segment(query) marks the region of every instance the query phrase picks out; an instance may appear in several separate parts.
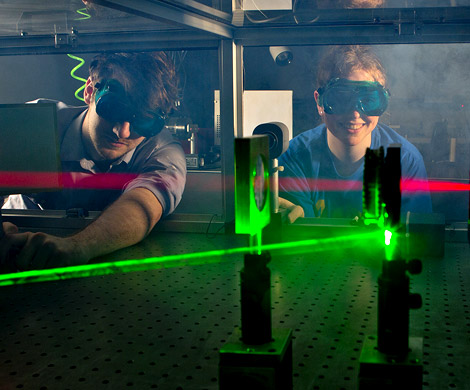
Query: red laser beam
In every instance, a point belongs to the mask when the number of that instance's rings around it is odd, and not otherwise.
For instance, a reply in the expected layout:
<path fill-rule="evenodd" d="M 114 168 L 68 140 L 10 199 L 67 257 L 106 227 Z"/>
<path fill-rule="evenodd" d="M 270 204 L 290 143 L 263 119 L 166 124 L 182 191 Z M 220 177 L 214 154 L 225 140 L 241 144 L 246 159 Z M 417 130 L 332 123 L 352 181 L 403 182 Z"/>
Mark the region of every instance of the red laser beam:
<path fill-rule="evenodd" d="M 319 179 L 307 179 L 285 178 L 280 178 L 279 182 L 284 191 L 300 191 L 300 186 L 304 189 L 306 185 L 311 191 L 362 191 L 363 185 L 362 181 L 339 180 Z M 401 181 L 401 190 L 404 192 L 455 192 L 470 191 L 470 184 L 466 183 L 450 181 L 436 180 L 406 179 Z"/>
<path fill-rule="evenodd" d="M 0 171 L 0 189 L 7 189 L 11 188 L 20 189 L 25 188 L 29 190 L 34 189 L 42 190 L 45 189 L 68 188 L 83 189 L 113 189 L 120 190 L 130 181 L 136 178 L 139 175 L 130 173 L 104 173 L 92 174 L 77 172 L 60 173 L 48 172 L 12 172 Z M 328 191 L 362 191 L 363 184 L 362 181 L 320 179 L 301 179 L 285 177 L 278 179 L 283 191 L 298 191 L 306 186 L 311 190 Z M 401 188 L 403 192 L 420 192 L 424 191 L 435 192 L 455 192 L 470 191 L 470 184 L 466 183 L 450 181 L 436 180 L 404 179 L 401 184 Z M 204 188 L 208 191 L 218 191 L 221 189 L 216 188 L 212 189 Z"/>
<path fill-rule="evenodd" d="M 415 180 L 408 181 L 403 181 L 401 187 L 403 191 L 413 192 L 418 191 L 424 191 L 429 190 L 429 192 L 455 192 L 470 191 L 470 184 L 466 183 L 448 181 L 434 180 Z"/>
<path fill-rule="evenodd" d="M 0 189 L 6 189 L 13 188 L 17 190 L 25 188 L 29 190 L 39 189 L 38 190 L 65 188 L 86 189 L 121 189 L 130 181 L 136 178 L 138 174 L 120 173 L 104 173 L 92 174 L 77 172 L 67 172 L 63 173 L 47 172 L 3 172 L 0 172 Z"/>

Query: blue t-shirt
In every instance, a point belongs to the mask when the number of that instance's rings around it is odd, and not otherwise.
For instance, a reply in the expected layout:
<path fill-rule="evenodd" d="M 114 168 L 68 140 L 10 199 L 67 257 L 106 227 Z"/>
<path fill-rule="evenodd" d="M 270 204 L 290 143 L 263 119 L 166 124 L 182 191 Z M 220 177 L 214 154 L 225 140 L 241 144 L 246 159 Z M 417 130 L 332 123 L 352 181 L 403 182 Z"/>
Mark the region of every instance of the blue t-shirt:
<path fill-rule="evenodd" d="M 352 218 L 362 213 L 362 195 L 363 163 L 355 172 L 348 176 L 341 176 L 336 170 L 332 154 L 327 143 L 327 127 L 323 124 L 315 128 L 302 133 L 290 141 L 288 150 L 279 159 L 279 165 L 284 167 L 284 171 L 280 172 L 279 189 L 279 195 L 302 207 L 306 217 Z M 412 179 L 428 179 L 422 156 L 416 147 L 389 127 L 379 123 L 372 132 L 371 149 L 377 149 L 382 146 L 386 150 L 390 144 L 401 144 L 401 158 L 402 182 Z M 418 192 L 402 192 L 402 215 L 409 211 L 421 213 L 432 213 L 431 199 L 428 190 Z"/>

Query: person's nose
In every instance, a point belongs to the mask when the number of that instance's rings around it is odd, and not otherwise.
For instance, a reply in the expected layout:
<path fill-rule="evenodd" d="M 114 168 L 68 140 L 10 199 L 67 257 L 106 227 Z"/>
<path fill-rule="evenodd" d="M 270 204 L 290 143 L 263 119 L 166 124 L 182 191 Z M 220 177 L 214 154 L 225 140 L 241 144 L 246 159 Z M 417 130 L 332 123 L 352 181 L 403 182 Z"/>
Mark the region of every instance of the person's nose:
<path fill-rule="evenodd" d="M 128 122 L 121 122 L 123 123 L 116 124 L 113 129 L 113 131 L 119 139 L 126 139 L 130 137 L 130 123 Z"/>
<path fill-rule="evenodd" d="M 352 111 L 350 115 L 352 116 L 352 118 L 356 119 L 361 117 L 361 113 L 356 109 L 353 111 Z"/>

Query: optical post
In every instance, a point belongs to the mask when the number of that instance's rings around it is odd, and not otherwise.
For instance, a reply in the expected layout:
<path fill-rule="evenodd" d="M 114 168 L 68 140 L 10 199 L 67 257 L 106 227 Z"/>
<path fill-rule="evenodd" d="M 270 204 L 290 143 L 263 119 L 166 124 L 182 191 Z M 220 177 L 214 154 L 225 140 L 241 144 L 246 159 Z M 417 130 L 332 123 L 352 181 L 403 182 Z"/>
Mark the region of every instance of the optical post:
<path fill-rule="evenodd" d="M 292 329 L 272 329 L 271 311 L 270 271 L 267 265 L 270 260 L 270 253 L 260 251 L 262 230 L 270 221 L 269 151 L 268 147 L 269 141 L 267 135 L 256 135 L 248 138 L 239 138 L 235 140 L 235 186 L 236 216 L 235 227 L 236 233 L 249 235 L 251 251 L 244 256 L 244 267 L 241 271 L 241 330 L 237 329 L 219 353 L 219 385 L 222 390 L 248 388 L 286 390 L 292 389 Z"/>
<path fill-rule="evenodd" d="M 363 199 L 364 222 L 367 224 L 376 221 L 379 227 L 383 226 L 385 233 L 385 258 L 382 262 L 382 272 L 378 278 L 378 329 L 377 336 L 369 336 L 364 343 L 360 359 L 359 390 L 380 389 L 384 390 L 401 389 L 422 389 L 422 338 L 409 337 L 409 309 L 422 307 L 420 294 L 410 294 L 410 279 L 408 275 L 421 273 L 421 261 L 415 259 L 408 262 L 402 257 L 401 249 L 404 242 L 400 221 L 401 195 L 400 184 L 401 178 L 400 147 L 389 147 L 385 159 L 383 149 L 375 150 L 368 149 L 365 157 Z"/>

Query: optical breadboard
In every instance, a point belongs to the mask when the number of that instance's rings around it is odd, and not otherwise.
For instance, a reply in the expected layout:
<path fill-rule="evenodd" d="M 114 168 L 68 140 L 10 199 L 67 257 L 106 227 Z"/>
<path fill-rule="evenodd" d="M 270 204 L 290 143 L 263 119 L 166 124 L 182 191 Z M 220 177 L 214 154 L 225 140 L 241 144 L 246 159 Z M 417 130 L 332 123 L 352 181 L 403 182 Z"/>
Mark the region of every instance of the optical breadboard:
<path fill-rule="evenodd" d="M 241 255 L 228 256 L 222 263 L 172 268 L 0 288 L 0 330 L 3 336 L 0 348 L 0 386 L 1 390 L 26 389 L 160 389 L 171 390 L 218 389 L 218 351 L 229 339 L 240 322 L 240 296 L 239 273 L 243 263 Z M 329 251 L 311 254 L 273 256 L 270 263 L 272 291 L 272 319 L 274 328 L 291 328 L 293 332 L 293 382 L 295 390 L 328 390 L 335 389 L 356 390 L 358 386 L 359 358 L 365 337 L 376 333 L 377 305 L 377 277 L 381 269 L 374 261 L 366 260 L 360 250 L 344 250 L 342 254 Z M 410 335 L 423 337 L 423 390 L 449 389 L 468 390 L 468 352 L 470 348 L 470 285 L 468 280 L 470 251 L 467 243 L 446 243 L 446 254 L 444 259 L 423 259 L 423 273 L 412 277 L 412 290 L 422 294 L 424 307 L 411 313 Z M 160 232 L 142 245 L 115 253 L 112 259 L 166 255 L 229 248 L 240 244 L 241 236 L 166 233 Z"/>

